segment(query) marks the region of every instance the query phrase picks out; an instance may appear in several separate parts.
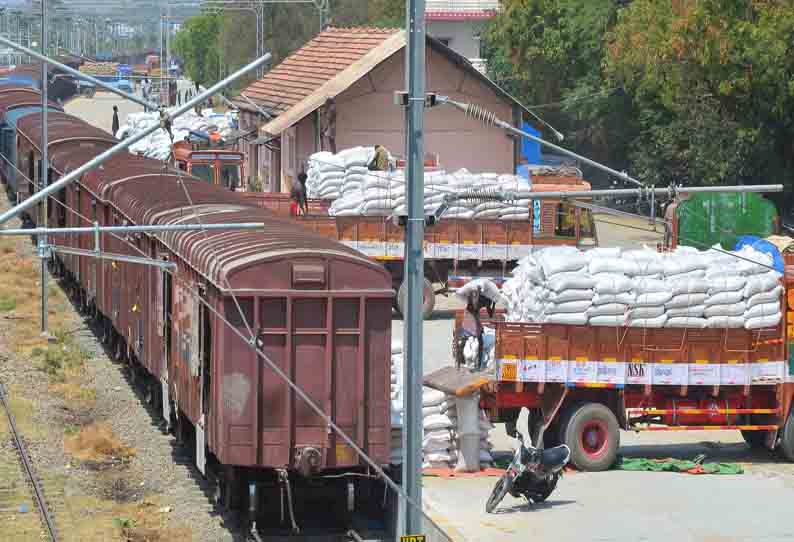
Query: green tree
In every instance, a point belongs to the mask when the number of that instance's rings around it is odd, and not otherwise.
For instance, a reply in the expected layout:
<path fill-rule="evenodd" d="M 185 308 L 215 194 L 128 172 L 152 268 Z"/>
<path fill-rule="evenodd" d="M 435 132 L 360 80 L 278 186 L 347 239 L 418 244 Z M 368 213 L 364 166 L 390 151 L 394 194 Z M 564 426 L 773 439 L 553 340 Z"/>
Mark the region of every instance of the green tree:
<path fill-rule="evenodd" d="M 500 13 L 494 18 L 483 36 L 489 76 L 565 136 L 564 145 L 618 168 L 627 167 L 627 147 L 635 132 L 630 103 L 620 90 L 605 85 L 601 69 L 607 53 L 604 43 L 604 33 L 615 21 L 619 2 L 610 0 L 504 0 Z M 588 171 L 588 178 L 597 181 L 603 175 L 596 171 Z M 530 116 L 529 121 L 542 130 L 546 127 Z"/>
<path fill-rule="evenodd" d="M 180 57 L 184 63 L 185 71 L 190 79 L 206 86 L 218 81 L 220 58 L 220 48 L 217 40 L 221 30 L 221 17 L 215 14 L 205 14 L 188 19 L 181 30 L 177 33 L 173 41 L 173 49 L 176 55 Z"/>
<path fill-rule="evenodd" d="M 677 181 L 718 184 L 745 182 L 784 182 L 789 192 L 794 184 L 794 119 L 790 113 L 794 106 L 794 5 L 791 1 L 723 0 L 678 1 L 672 4 L 650 0 L 637 0 L 621 12 L 613 31 L 608 34 L 609 52 L 605 66 L 607 78 L 629 90 L 635 107 L 641 112 L 642 135 L 633 146 L 631 156 L 643 174 L 660 182 Z"/>

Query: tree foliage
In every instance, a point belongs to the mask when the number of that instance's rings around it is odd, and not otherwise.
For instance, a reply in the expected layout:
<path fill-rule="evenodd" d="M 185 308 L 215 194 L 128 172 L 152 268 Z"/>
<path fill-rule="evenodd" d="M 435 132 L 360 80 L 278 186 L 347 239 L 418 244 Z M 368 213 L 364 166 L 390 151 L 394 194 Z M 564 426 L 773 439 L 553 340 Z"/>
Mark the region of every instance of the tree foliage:
<path fill-rule="evenodd" d="M 182 28 L 176 35 L 173 41 L 174 53 L 182 59 L 185 71 L 192 81 L 196 81 L 205 86 L 217 81 L 220 67 L 220 47 L 218 47 L 218 39 L 222 26 L 222 20 L 220 16 L 215 14 L 202 14 L 187 20 Z"/>
<path fill-rule="evenodd" d="M 615 0 L 505 0 L 503 12 L 493 21 L 486 35 L 490 74 L 529 105 L 563 102 L 536 111 L 563 132 L 576 149 L 609 158 L 612 166 L 627 167 L 636 176 L 653 183 L 721 184 L 779 182 L 794 186 L 794 78 L 794 3 L 790 0 L 638 0 L 619 2 Z"/>

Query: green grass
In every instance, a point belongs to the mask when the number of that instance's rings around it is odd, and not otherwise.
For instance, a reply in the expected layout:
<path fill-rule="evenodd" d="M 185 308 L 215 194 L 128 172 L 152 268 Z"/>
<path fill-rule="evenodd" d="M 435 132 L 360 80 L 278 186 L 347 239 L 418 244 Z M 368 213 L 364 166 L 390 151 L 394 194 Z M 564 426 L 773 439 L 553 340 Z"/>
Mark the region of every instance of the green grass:
<path fill-rule="evenodd" d="M 16 309 L 17 304 L 15 296 L 8 295 L 0 295 L 0 312 L 8 312 Z"/>

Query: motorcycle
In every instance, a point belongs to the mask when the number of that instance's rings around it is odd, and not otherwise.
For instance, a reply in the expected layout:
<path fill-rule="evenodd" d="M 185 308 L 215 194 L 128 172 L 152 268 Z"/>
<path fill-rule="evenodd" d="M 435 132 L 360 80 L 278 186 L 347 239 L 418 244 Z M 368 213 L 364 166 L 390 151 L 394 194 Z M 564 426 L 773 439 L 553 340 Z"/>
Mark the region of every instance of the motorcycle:
<path fill-rule="evenodd" d="M 486 513 L 492 513 L 507 494 L 517 498 L 523 496 L 531 503 L 540 503 L 546 500 L 554 490 L 565 466 L 570 460 L 570 450 L 567 445 L 563 444 L 547 450 L 537 448 L 531 444 L 525 446 L 525 438 L 520 434 L 516 437 L 519 443 L 511 462 L 502 476 L 497 482 L 486 503 Z"/>

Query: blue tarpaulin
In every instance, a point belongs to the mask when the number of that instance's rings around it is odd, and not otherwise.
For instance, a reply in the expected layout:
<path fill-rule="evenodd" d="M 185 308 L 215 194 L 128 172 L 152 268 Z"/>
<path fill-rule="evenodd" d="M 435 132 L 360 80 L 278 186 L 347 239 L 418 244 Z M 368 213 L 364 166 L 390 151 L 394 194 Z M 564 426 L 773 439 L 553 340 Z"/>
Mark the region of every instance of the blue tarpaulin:
<path fill-rule="evenodd" d="M 773 266 L 779 273 L 784 274 L 785 265 L 784 260 L 779 250 L 770 242 L 762 239 L 756 236 L 748 235 L 738 236 L 734 250 L 738 250 L 745 246 L 750 246 L 754 249 L 769 254 L 773 259 Z"/>

